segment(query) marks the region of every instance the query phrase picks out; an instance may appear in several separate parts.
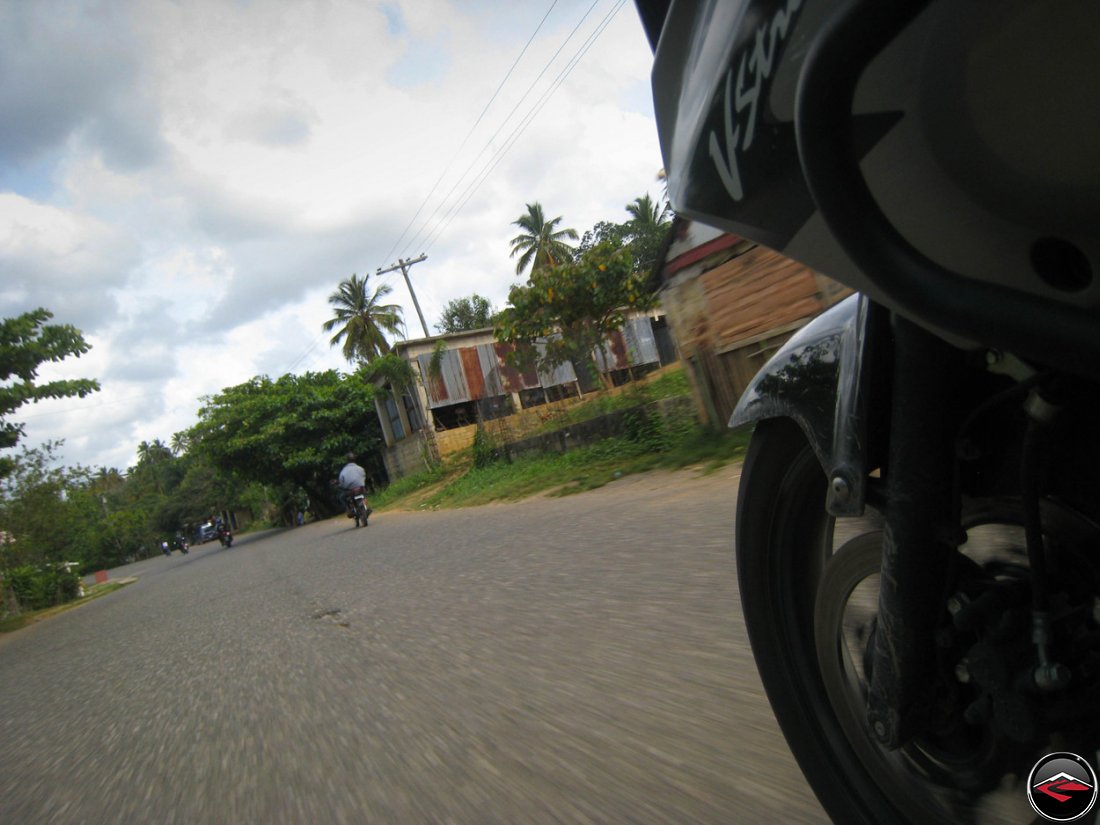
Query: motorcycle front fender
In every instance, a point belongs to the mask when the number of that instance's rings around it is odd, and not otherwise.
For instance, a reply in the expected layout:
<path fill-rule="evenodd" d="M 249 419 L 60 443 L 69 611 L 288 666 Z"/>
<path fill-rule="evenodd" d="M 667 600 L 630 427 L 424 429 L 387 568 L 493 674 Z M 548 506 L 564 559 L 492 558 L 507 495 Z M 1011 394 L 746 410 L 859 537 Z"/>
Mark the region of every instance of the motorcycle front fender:
<path fill-rule="evenodd" d="M 853 295 L 826 311 L 797 332 L 756 375 L 739 400 L 728 425 L 734 429 L 766 419 L 786 417 L 799 424 L 829 479 L 827 509 L 835 516 L 862 516 L 866 499 L 866 479 L 873 460 L 869 443 L 871 390 L 877 355 L 882 351 L 889 328 L 885 310 L 860 295 Z"/>

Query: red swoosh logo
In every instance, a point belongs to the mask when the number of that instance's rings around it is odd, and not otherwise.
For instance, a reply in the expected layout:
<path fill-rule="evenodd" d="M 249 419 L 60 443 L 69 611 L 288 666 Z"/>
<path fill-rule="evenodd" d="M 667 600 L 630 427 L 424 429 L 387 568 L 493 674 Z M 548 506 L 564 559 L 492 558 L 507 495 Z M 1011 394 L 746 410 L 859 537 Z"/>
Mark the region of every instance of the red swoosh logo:
<path fill-rule="evenodd" d="M 1056 779 L 1049 782 L 1038 785 L 1036 789 L 1060 802 L 1065 802 L 1070 800 L 1072 796 L 1062 792 L 1073 792 L 1088 791 L 1092 789 L 1088 786 L 1077 782 L 1060 779 Z"/>

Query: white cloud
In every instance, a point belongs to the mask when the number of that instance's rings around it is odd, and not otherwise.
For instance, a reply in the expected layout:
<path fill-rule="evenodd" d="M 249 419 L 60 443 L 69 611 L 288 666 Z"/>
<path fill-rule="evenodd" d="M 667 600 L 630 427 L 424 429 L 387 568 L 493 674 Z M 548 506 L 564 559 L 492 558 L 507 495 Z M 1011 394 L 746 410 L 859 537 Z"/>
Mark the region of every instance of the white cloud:
<path fill-rule="evenodd" d="M 21 130 L 0 128 L 0 317 L 43 304 L 87 333 L 95 348 L 85 357 L 49 369 L 102 378 L 103 392 L 26 408 L 28 442 L 67 437 L 66 460 L 124 468 L 141 440 L 169 437 L 194 422 L 199 397 L 260 374 L 348 367 L 319 327 L 330 316 L 326 298 L 340 280 L 428 250 L 429 258 L 410 272 L 431 331 L 446 301 L 477 291 L 501 307 L 515 278 L 508 242 L 526 202 L 537 200 L 580 233 L 599 220 L 623 220 L 623 205 L 647 191 L 660 192 L 653 178 L 661 163 L 646 91 L 651 58 L 641 29 L 628 3 L 475 192 L 471 183 L 511 138 L 526 113 L 615 4 L 602 0 L 552 64 L 547 64 L 591 4 L 588 0 L 560 1 L 473 133 L 471 128 L 547 9 L 544 3 L 519 2 L 502 16 L 496 3 L 447 1 L 271 3 L 149 1 L 111 6 L 111 13 L 95 16 L 77 2 L 49 13 L 8 12 L 27 31 L 25 47 L 6 40 L 4 65 L 18 68 L 24 87 L 0 86 L 0 123 L 23 117 Z M 400 272 L 385 276 L 414 336 L 421 331 Z M 446 168 L 438 187 L 400 245 L 397 240 Z M 58 44 L 80 42 L 80 47 L 58 57 Z M 520 100 L 544 68 L 533 94 Z M 109 68 L 101 55 L 118 52 Z"/>

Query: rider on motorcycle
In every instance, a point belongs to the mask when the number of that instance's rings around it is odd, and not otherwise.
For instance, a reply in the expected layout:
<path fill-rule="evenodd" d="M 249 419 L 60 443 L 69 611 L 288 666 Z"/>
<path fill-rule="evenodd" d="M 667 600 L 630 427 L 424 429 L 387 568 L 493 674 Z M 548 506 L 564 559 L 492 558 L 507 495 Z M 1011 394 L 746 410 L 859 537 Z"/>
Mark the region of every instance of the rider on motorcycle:
<path fill-rule="evenodd" d="M 355 456 L 354 452 L 347 452 L 346 457 L 347 462 L 341 470 L 337 481 L 344 494 L 344 502 L 347 509 L 347 514 L 350 519 L 355 517 L 353 493 L 357 490 L 362 490 L 366 485 L 366 470 L 355 462 Z M 368 518 L 372 511 L 368 503 L 364 499 L 364 504 L 366 508 L 366 514 Z"/>

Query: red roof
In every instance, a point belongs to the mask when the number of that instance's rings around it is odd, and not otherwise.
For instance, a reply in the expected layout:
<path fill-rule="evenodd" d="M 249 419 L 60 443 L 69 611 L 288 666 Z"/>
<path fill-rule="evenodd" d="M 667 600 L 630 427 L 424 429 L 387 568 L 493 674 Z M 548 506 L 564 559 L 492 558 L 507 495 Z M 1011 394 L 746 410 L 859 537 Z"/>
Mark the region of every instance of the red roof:
<path fill-rule="evenodd" d="M 741 243 L 742 239 L 737 236 L 726 233 L 680 255 L 666 263 L 663 270 L 666 277 L 702 260 L 713 254 Z"/>

